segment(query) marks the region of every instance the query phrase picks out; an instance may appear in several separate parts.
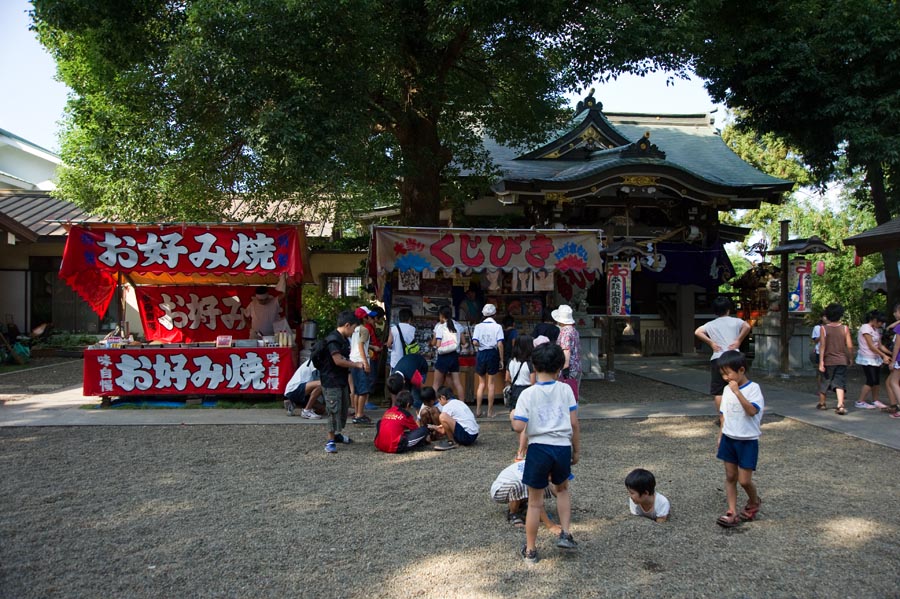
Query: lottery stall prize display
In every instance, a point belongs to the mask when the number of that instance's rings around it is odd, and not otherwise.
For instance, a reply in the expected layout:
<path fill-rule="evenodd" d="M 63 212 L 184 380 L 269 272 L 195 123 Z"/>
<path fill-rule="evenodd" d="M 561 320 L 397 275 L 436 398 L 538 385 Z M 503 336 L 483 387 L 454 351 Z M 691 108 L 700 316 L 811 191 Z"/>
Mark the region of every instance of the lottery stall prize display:
<path fill-rule="evenodd" d="M 271 295 L 281 296 L 289 286 L 302 281 L 305 239 L 302 225 L 248 224 L 151 225 L 88 223 L 71 226 L 59 275 L 99 314 L 104 314 L 120 285 L 133 286 L 146 340 L 144 344 L 124 338 L 111 338 L 84 351 L 84 396 L 175 395 L 281 394 L 294 371 L 294 337 L 283 318 L 275 319 L 274 334 L 261 339 L 249 338 L 251 321 L 247 311 L 258 286 L 267 286 Z"/>
<path fill-rule="evenodd" d="M 564 298 L 571 297 L 591 285 L 598 276 L 602 276 L 603 264 L 599 254 L 597 230 L 516 230 L 386 227 L 373 227 L 369 269 L 378 297 L 383 300 L 392 322 L 396 322 L 401 307 L 410 309 L 417 332 L 416 338 L 426 356 L 433 357 L 427 345 L 442 306 L 450 306 L 455 319 L 463 325 L 469 334 L 482 317 L 481 308 L 487 303 L 495 304 L 497 311 L 495 318 L 498 323 L 508 314 L 514 318 L 519 331 L 530 333 L 547 306 L 550 294 L 557 293 Z M 474 362 L 474 349 L 465 342 L 460 348 L 462 372 L 465 379 Z M 503 389 L 502 371 L 495 388 Z"/>

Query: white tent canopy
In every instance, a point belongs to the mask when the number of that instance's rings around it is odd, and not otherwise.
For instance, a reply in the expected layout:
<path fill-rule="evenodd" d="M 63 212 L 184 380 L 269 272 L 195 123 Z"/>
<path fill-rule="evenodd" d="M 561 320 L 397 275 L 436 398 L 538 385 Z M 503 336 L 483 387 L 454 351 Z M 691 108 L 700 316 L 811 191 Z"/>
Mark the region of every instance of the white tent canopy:
<path fill-rule="evenodd" d="M 875 292 L 879 292 L 887 293 L 885 271 L 883 270 L 872 277 L 864 281 L 862 285 L 864 290 L 869 290 Z M 900 262 L 897 262 L 898 273 L 900 273 Z"/>

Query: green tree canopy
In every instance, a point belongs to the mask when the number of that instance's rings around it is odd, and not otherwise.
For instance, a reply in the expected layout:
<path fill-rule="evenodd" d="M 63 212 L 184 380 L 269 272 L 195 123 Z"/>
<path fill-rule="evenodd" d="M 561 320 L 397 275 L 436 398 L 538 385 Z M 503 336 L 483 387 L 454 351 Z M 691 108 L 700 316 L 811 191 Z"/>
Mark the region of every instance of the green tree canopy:
<path fill-rule="evenodd" d="M 798 149 L 820 183 L 828 180 L 843 162 L 849 170 L 861 169 L 870 191 L 866 196 L 878 224 L 887 222 L 898 209 L 896 177 L 900 167 L 900 81 L 895 74 L 900 70 L 900 3 L 890 0 L 752 0 L 740 3 L 717 0 L 695 0 L 690 16 L 697 24 L 694 49 L 697 73 L 708 80 L 708 90 L 715 99 L 741 109 L 738 122 L 758 131 L 772 132 Z M 893 298 L 900 298 L 900 276 L 888 268 L 888 287 Z M 883 253 L 885 263 L 896 263 L 895 251 Z"/>
<path fill-rule="evenodd" d="M 559 125 L 565 115 L 563 94 L 591 81 L 600 73 L 645 72 L 659 66 L 680 70 L 683 36 L 677 33 L 682 2 L 675 0 L 596 1 L 576 0 L 398 0 L 34 0 L 34 22 L 41 41 L 58 60 L 60 78 L 73 89 L 62 146 L 64 164 L 58 193 L 95 213 L 122 218 L 208 219 L 227 214 L 236 196 L 245 199 L 257 214 L 271 214 L 273 200 L 290 198 L 293 208 L 328 198 L 343 207 L 400 201 L 402 223 L 412 225 L 437 225 L 443 183 L 460 169 L 490 175 L 480 136 L 486 133 L 505 143 L 534 142 Z"/>

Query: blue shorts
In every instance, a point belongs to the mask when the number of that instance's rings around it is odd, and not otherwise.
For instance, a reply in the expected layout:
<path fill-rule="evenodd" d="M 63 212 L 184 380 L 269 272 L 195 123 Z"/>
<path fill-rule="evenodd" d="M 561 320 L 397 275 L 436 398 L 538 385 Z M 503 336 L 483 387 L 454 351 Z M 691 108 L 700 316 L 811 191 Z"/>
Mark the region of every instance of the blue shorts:
<path fill-rule="evenodd" d="M 482 376 L 486 374 L 493 375 L 498 373 L 500 365 L 499 351 L 495 348 L 483 350 L 477 352 L 475 371 L 477 375 Z"/>
<path fill-rule="evenodd" d="M 461 445 L 468 446 L 474 444 L 479 434 L 472 434 L 467 431 L 457 422 L 454 430 L 453 437 L 455 441 Z"/>
<path fill-rule="evenodd" d="M 351 372 L 355 395 L 368 395 L 372 390 L 372 376 L 363 369 L 353 369 Z"/>
<path fill-rule="evenodd" d="M 571 473 L 572 449 L 570 445 L 560 446 L 535 443 L 530 443 L 528 447 L 522 481 L 529 487 L 542 490 L 548 486 L 548 477 L 550 482 L 557 485 L 568 479 Z"/>
<path fill-rule="evenodd" d="M 757 466 L 759 443 L 758 439 L 746 440 L 740 440 L 731 438 L 723 434 L 720 441 L 717 453 L 717 458 L 729 463 L 737 464 L 742 469 L 755 471 Z"/>
<path fill-rule="evenodd" d="M 289 400 L 296 404 L 306 403 L 304 401 L 306 393 L 305 389 L 306 387 L 306 383 L 301 383 L 297 388 L 290 392 L 285 393 L 285 397 Z"/>
<path fill-rule="evenodd" d="M 459 353 L 456 351 L 445 354 L 441 354 L 437 355 L 434 365 L 434 370 L 445 374 L 447 373 L 460 372 Z"/>

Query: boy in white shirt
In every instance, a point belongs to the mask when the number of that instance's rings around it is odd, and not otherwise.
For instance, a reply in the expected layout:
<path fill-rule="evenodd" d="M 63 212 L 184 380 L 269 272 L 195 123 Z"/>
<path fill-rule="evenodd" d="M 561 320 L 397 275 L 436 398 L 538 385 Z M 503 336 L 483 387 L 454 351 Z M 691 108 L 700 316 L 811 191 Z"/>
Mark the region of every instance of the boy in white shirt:
<path fill-rule="evenodd" d="M 557 504 L 561 528 L 557 541 L 557 548 L 574 549 L 578 546 L 570 533 L 571 515 L 571 502 L 568 485 L 572 465 L 577 464 L 579 456 L 580 437 L 577 415 L 577 403 L 572 389 L 568 384 L 558 381 L 557 377 L 565 362 L 563 350 L 557 345 L 547 343 L 535 348 L 532 354 L 532 363 L 536 372 L 536 383 L 521 393 L 515 409 L 510 413 L 512 428 L 517 432 L 525 431 L 528 438 L 528 449 L 522 481 L 528 486 L 528 507 L 526 521 L 526 542 L 521 551 L 522 558 L 531 565 L 537 562 L 536 538 L 544 505 L 544 489 L 551 483 L 557 485 Z"/>
<path fill-rule="evenodd" d="M 761 421 L 764 409 L 764 398 L 758 384 L 750 381 L 746 374 L 746 359 L 740 351 L 731 350 L 722 354 L 718 360 L 721 374 L 727 385 L 724 390 L 720 408 L 721 426 L 718 442 L 717 458 L 724 461 L 726 479 L 725 483 L 728 511 L 716 521 L 719 525 L 725 527 L 735 527 L 742 521 L 753 521 L 759 510 L 761 501 L 752 478 L 758 459 L 758 440 L 761 433 Z M 737 512 L 737 482 L 748 494 L 748 501 L 742 511 Z"/>
<path fill-rule="evenodd" d="M 739 349 L 744 339 L 749 335 L 751 328 L 749 324 L 742 320 L 731 316 L 733 304 L 729 297 L 719 296 L 714 299 L 712 303 L 715 319 L 695 329 L 695 336 L 712 348 L 712 354 L 710 360 L 710 394 L 714 396 L 717 411 L 719 409 L 725 384 L 719 370 L 716 360 L 726 351 Z"/>
<path fill-rule="evenodd" d="M 315 410 L 316 403 L 322 395 L 322 389 L 318 371 L 312 363 L 310 358 L 299 366 L 285 388 L 284 397 L 285 395 L 284 406 L 289 416 L 293 416 L 297 405 L 303 405 L 301 416 L 307 419 L 319 419 L 323 418 Z M 308 401 L 304 401 L 308 395 Z"/>
<path fill-rule="evenodd" d="M 480 429 L 473 413 L 466 404 L 458 399 L 453 398 L 452 391 L 449 387 L 440 387 L 436 392 L 441 408 L 439 419 L 440 426 L 428 426 L 439 435 L 443 434 L 448 437 L 435 445 L 434 450 L 441 451 L 455 449 L 457 444 L 466 446 L 474 444 L 477 439 Z"/>
<path fill-rule="evenodd" d="M 647 470 L 638 468 L 628 474 L 625 480 L 625 485 L 629 494 L 629 507 L 631 514 L 648 518 L 658 522 L 664 522 L 668 519 L 670 511 L 670 502 L 664 495 L 655 491 L 656 480 L 653 474 Z"/>

